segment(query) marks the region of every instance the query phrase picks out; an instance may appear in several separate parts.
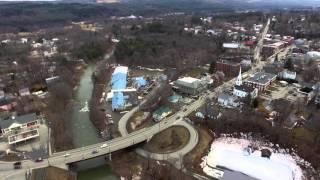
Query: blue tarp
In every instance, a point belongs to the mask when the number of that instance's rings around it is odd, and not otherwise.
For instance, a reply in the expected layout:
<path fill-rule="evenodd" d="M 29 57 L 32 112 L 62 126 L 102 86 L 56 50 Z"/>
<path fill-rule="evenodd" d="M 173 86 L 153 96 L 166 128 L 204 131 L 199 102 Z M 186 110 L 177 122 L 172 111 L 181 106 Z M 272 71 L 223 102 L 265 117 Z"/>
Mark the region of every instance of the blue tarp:
<path fill-rule="evenodd" d="M 124 106 L 125 102 L 124 97 L 122 92 L 115 92 L 113 93 L 112 104 L 112 109 L 114 110 L 118 109 L 120 110 L 124 108 Z"/>
<path fill-rule="evenodd" d="M 117 67 L 112 75 L 111 83 L 112 89 L 113 90 L 121 90 L 126 89 L 127 83 L 127 74 L 126 67 Z M 124 97 L 123 92 L 115 92 L 113 93 L 112 104 L 112 110 L 120 110 L 124 109 L 125 101 Z"/>
<path fill-rule="evenodd" d="M 133 84 L 135 88 L 139 88 L 147 85 L 147 81 L 143 78 L 145 77 L 137 77 L 133 79 Z"/>
<path fill-rule="evenodd" d="M 112 84 L 112 89 L 115 90 L 126 89 L 127 82 L 126 78 L 127 80 L 127 74 L 119 72 L 115 74 L 112 74 L 112 78 L 111 82 Z"/>

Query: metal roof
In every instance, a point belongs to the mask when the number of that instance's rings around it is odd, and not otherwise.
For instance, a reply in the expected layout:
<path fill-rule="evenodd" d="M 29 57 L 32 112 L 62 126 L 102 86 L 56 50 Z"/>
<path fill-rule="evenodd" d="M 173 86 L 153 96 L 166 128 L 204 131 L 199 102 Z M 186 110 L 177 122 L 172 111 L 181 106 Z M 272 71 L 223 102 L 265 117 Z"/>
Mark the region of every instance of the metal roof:
<path fill-rule="evenodd" d="M 116 67 L 112 75 L 111 83 L 112 89 L 113 90 L 122 90 L 126 89 L 127 83 L 127 77 L 128 67 L 123 66 L 120 66 Z M 112 108 L 113 110 L 118 109 L 123 109 L 125 104 L 125 100 L 124 97 L 123 92 L 115 92 L 113 93 L 112 102 Z"/>
<path fill-rule="evenodd" d="M 248 82 L 251 82 L 259 84 L 266 84 L 270 82 L 271 81 L 277 77 L 275 76 L 277 75 L 268 73 L 262 72 L 258 72 L 256 73 L 252 76 L 247 79 Z"/>
<path fill-rule="evenodd" d="M 38 119 L 37 115 L 34 113 L 30 113 L 32 114 L 28 114 L 15 117 L 15 119 L 4 120 L 0 121 L 0 125 L 1 129 L 4 129 L 9 127 L 14 123 L 23 124 L 34 121 L 34 120 Z"/>

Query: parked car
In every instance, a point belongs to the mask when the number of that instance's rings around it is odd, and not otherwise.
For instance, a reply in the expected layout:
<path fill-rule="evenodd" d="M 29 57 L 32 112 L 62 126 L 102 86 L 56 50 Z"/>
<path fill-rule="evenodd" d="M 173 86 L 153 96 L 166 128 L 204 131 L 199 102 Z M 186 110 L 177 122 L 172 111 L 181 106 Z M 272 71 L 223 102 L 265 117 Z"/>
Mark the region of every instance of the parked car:
<path fill-rule="evenodd" d="M 103 148 L 107 147 L 107 144 L 104 144 L 99 147 Z"/>
<path fill-rule="evenodd" d="M 93 150 L 92 153 L 93 154 L 95 154 L 99 152 L 97 150 Z"/>
<path fill-rule="evenodd" d="M 176 119 L 176 120 L 180 119 L 180 117 L 179 115 Z"/>
<path fill-rule="evenodd" d="M 23 164 L 19 161 L 17 163 L 16 161 L 13 165 L 15 170 L 16 169 L 21 169 L 22 165 Z"/>

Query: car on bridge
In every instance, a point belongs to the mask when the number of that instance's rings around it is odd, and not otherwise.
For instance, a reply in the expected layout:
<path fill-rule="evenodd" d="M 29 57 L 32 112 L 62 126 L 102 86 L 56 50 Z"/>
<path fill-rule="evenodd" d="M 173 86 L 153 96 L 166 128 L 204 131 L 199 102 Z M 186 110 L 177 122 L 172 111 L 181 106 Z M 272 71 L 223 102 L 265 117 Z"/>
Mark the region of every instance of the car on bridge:
<path fill-rule="evenodd" d="M 22 168 L 22 164 L 19 160 L 17 163 L 16 161 L 13 165 L 15 170 L 16 169 L 21 169 Z"/>
<path fill-rule="evenodd" d="M 44 160 L 40 157 L 36 159 L 35 162 L 42 162 Z"/>
<path fill-rule="evenodd" d="M 105 148 L 109 145 L 106 144 L 103 144 L 99 147 L 104 148 Z"/>
<path fill-rule="evenodd" d="M 69 155 L 71 154 L 67 153 L 62 156 L 66 157 L 71 156 Z"/>
<path fill-rule="evenodd" d="M 98 150 L 94 150 L 93 149 L 92 154 L 97 154 L 98 152 Z"/>

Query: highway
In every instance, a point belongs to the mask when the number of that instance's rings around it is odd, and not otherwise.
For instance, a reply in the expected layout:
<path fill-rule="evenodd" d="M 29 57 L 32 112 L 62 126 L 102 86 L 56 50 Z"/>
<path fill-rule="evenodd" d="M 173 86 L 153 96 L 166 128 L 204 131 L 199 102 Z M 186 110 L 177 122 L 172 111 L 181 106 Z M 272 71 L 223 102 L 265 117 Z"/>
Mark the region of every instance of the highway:
<path fill-rule="evenodd" d="M 185 125 L 191 132 L 191 141 L 198 139 L 198 135 L 194 133 L 190 127 L 182 122 L 182 119 L 198 109 L 206 102 L 206 99 L 212 99 L 224 89 L 232 87 L 235 79 L 229 81 L 218 87 L 213 91 L 203 93 L 203 94 L 200 98 L 184 108 L 187 110 L 179 110 L 177 113 L 150 127 L 139 130 L 132 133 L 128 134 L 125 129 L 121 128 L 120 127 L 125 127 L 127 121 L 139 108 L 139 106 L 135 108 L 122 117 L 127 120 L 119 122 L 119 130 L 123 136 L 109 141 L 91 145 L 81 148 L 79 148 L 52 154 L 49 158 L 45 159 L 41 162 L 36 162 L 29 160 L 22 161 L 22 169 L 18 170 L 13 170 L 13 162 L 0 162 L 0 174 L 1 179 L 8 179 L 12 180 L 15 176 L 24 174 L 29 169 L 46 167 L 50 166 L 63 167 L 67 164 L 108 154 L 148 140 L 153 136 L 163 130 L 174 125 Z M 263 47 L 263 40 L 269 28 L 270 19 L 266 26 L 259 41 L 258 46 Z M 187 148 L 175 154 L 175 157 L 181 153 L 185 154 L 188 151 L 192 149 L 197 143 L 197 141 L 188 144 Z M 256 66 L 246 73 L 253 73 L 262 68 L 265 63 L 266 62 L 258 61 Z M 160 158 L 158 155 L 154 155 L 155 160 Z M 107 147 L 102 148 L 103 144 L 107 144 Z M 259 52 L 260 57 L 260 49 Z"/>

